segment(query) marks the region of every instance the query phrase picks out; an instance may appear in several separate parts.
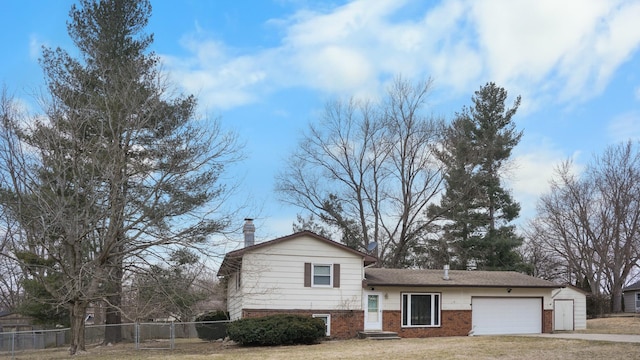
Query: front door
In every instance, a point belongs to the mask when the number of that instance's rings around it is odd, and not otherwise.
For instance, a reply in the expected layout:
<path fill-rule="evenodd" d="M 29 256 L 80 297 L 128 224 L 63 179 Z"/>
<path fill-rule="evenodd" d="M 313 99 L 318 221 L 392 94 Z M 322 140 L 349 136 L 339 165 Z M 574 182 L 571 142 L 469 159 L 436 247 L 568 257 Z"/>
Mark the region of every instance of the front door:
<path fill-rule="evenodd" d="M 364 331 L 378 330 L 382 330 L 382 298 L 381 293 L 376 292 L 372 292 L 366 291 L 364 294 Z"/>

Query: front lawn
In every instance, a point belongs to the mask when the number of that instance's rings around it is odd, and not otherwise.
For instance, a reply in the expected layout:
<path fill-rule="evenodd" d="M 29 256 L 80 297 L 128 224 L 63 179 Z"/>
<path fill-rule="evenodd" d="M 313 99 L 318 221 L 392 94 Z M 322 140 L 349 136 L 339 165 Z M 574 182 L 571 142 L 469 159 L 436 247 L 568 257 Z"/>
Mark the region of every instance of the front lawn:
<path fill-rule="evenodd" d="M 640 335 L 640 317 L 620 316 L 613 316 L 611 317 L 592 319 L 587 320 L 587 330 L 576 332 L 615 334 L 629 334 Z"/>
<path fill-rule="evenodd" d="M 130 360 L 168 360 L 243 359 L 252 360 L 275 359 L 316 359 L 320 360 L 335 359 L 391 359 L 395 360 L 414 359 L 501 359 L 505 360 L 518 359 L 554 359 L 573 360 L 616 358 L 628 358 L 629 354 L 640 354 L 640 345 L 636 344 L 527 337 L 493 336 L 477 336 L 475 337 L 460 337 L 388 340 L 383 341 L 367 340 L 328 341 L 317 345 L 242 348 L 235 346 L 226 346 L 219 342 L 208 343 L 199 340 L 177 341 L 175 350 L 134 350 L 133 344 L 120 344 L 116 346 L 89 347 L 86 353 L 79 354 L 74 358 L 96 360 L 121 359 Z M 16 359 L 46 360 L 69 359 L 68 353 L 64 350 L 31 351 L 17 354 Z"/>

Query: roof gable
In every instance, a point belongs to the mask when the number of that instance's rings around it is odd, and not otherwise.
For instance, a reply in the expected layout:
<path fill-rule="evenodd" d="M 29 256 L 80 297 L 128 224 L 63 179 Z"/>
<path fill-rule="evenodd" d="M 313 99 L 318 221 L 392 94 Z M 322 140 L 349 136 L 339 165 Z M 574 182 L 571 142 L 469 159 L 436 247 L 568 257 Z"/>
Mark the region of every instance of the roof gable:
<path fill-rule="evenodd" d="M 640 281 L 638 281 L 634 283 L 624 288 L 623 287 L 623 292 L 630 291 L 635 291 L 640 290 Z"/>
<path fill-rule="evenodd" d="M 549 281 L 512 271 L 481 271 L 451 270 L 448 272 L 449 278 L 444 280 L 444 270 L 406 269 L 398 269 L 370 268 L 365 270 L 365 274 L 367 286 L 417 286 L 444 287 L 493 287 L 532 288 L 558 288 L 563 287 Z"/>
<path fill-rule="evenodd" d="M 563 287 L 571 289 L 582 294 L 586 296 L 589 295 L 590 295 L 590 293 L 576 286 L 569 283 L 565 283 L 561 285 L 563 286 Z"/>
<path fill-rule="evenodd" d="M 226 254 L 218 272 L 218 276 L 226 275 L 235 271 L 239 268 L 242 258 L 247 253 L 259 249 L 268 247 L 285 242 L 290 241 L 304 237 L 310 237 L 314 239 L 338 248 L 346 252 L 362 257 L 365 265 L 372 264 L 376 262 L 375 258 L 365 253 L 350 248 L 345 245 L 326 238 L 309 231 L 303 231 L 257 244 L 232 251 Z"/>

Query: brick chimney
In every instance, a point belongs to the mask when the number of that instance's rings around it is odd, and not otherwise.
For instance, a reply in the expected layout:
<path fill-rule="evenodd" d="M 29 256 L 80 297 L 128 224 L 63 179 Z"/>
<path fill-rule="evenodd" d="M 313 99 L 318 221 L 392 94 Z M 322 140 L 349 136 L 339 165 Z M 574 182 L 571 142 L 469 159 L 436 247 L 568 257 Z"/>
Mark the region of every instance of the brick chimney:
<path fill-rule="evenodd" d="M 245 218 L 245 223 L 243 227 L 244 241 L 244 247 L 248 247 L 254 245 L 255 241 L 255 236 L 254 238 L 255 230 L 255 226 L 253 223 L 253 219 L 249 218 Z"/>

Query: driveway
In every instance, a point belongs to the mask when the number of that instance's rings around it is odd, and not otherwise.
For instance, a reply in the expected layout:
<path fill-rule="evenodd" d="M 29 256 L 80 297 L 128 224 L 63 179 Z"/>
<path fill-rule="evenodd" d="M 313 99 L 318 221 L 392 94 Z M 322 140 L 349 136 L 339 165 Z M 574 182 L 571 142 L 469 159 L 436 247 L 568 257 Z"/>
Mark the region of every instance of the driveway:
<path fill-rule="evenodd" d="M 640 335 L 613 334 L 571 333 L 554 333 L 552 334 L 543 334 L 531 335 L 531 336 L 551 338 L 573 339 L 582 340 L 604 341 L 619 342 L 640 343 Z"/>

